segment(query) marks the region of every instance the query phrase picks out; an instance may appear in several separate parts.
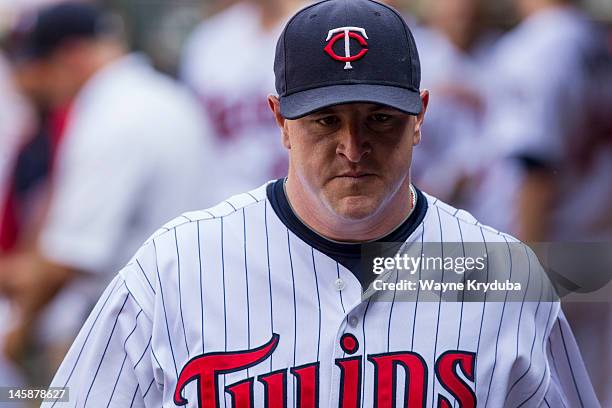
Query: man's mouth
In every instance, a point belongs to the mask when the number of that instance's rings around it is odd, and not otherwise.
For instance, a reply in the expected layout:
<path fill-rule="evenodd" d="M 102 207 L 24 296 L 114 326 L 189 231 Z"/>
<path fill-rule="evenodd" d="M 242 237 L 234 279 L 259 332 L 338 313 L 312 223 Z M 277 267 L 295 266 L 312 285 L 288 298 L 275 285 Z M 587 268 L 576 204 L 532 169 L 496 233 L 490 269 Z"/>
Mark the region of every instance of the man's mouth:
<path fill-rule="evenodd" d="M 359 179 L 374 176 L 374 174 L 366 172 L 358 171 L 348 171 L 350 172 L 345 172 L 337 176 L 339 178 L 344 178 Z"/>

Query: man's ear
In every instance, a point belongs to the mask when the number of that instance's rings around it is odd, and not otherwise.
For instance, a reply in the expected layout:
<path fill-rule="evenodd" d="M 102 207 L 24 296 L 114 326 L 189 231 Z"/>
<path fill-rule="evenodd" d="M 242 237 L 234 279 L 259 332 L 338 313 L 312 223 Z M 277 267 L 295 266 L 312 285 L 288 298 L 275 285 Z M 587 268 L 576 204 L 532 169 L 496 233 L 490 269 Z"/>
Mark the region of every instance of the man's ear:
<path fill-rule="evenodd" d="M 282 144 L 285 148 L 290 149 L 291 147 L 288 135 L 287 128 L 287 120 L 281 115 L 280 108 L 280 102 L 277 96 L 273 95 L 268 95 L 268 101 L 269 105 L 275 118 L 275 120 L 281 131 Z"/>
<path fill-rule="evenodd" d="M 414 144 L 415 145 L 419 144 L 421 139 L 421 132 L 423 124 L 429 101 L 429 97 L 430 95 L 428 90 L 424 90 L 420 93 L 422 104 L 422 110 L 418 116 L 417 114 L 415 123 L 414 132 L 415 137 Z"/>

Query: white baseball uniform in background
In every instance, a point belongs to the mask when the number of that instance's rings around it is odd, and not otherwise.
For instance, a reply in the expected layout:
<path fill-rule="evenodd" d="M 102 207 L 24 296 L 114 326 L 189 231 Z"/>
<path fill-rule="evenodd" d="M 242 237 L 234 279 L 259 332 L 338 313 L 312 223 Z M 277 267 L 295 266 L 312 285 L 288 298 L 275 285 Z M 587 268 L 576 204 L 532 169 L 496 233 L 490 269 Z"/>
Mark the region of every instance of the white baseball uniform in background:
<path fill-rule="evenodd" d="M 73 336 L 95 300 L 112 277 L 112 273 L 120 268 L 140 245 L 158 226 L 182 212 L 207 205 L 207 140 L 209 132 L 197 111 L 197 103 L 176 83 L 154 71 L 143 57 L 134 54 L 123 57 L 97 72 L 78 94 L 69 117 L 64 140 L 58 154 L 50 208 L 39 244 L 45 256 L 56 263 L 86 272 L 83 278 L 63 290 L 63 294 L 49 307 L 45 337 Z"/>
<path fill-rule="evenodd" d="M 455 199 L 454 194 L 458 183 L 472 174 L 486 158 L 474 153 L 483 143 L 482 129 L 486 110 L 486 90 L 493 86 L 487 76 L 494 39 L 489 35 L 483 35 L 470 52 L 461 50 L 440 32 L 432 28 L 422 27 L 414 31 L 419 50 L 422 74 L 421 87 L 430 91 L 431 101 L 423 127 L 423 137 L 416 149 L 411 170 L 411 175 L 416 183 L 437 196 L 447 200 Z"/>
<path fill-rule="evenodd" d="M 596 32 L 587 16 L 572 7 L 557 7 L 536 14 L 528 18 L 501 40 L 492 69 L 496 79 L 495 92 L 491 94 L 489 115 L 484 132 L 489 147 L 488 160 L 482 170 L 484 176 L 482 185 L 477 189 L 469 206 L 479 219 L 500 229 L 516 233 L 518 190 L 524 176 L 524 168 L 517 158 L 528 157 L 542 162 L 555 170 L 554 177 L 557 191 L 550 210 L 545 240 L 560 242 L 609 242 L 612 237 L 612 143 L 592 147 L 587 145 L 592 136 L 588 114 L 592 104 L 605 103 L 596 97 L 592 87 L 604 87 L 587 69 L 588 56 L 597 42 Z M 590 373 L 604 405 L 612 404 L 612 391 L 609 385 L 612 360 L 612 307 L 608 302 L 588 311 L 588 305 L 577 305 L 581 313 L 569 322 L 581 324 L 575 331 Z M 586 147 L 592 155 L 584 164 L 577 153 Z M 576 271 L 583 275 L 590 271 Z"/>
<path fill-rule="evenodd" d="M 236 196 L 208 210 L 189 213 L 171 222 L 151 237 L 107 288 L 70 351 L 51 385 L 70 388 L 70 403 L 47 403 L 45 407 L 95 404 L 101 406 L 280 407 L 289 406 L 312 407 L 392 407 L 394 401 L 402 406 L 458 406 L 598 407 L 575 341 L 557 302 L 545 301 L 550 291 L 534 257 L 523 245 L 519 251 L 502 251 L 490 264 L 490 269 L 510 264 L 510 273 L 522 271 L 522 284 L 531 285 L 542 301 L 486 302 L 394 301 L 377 301 L 371 296 L 362 297 L 362 284 L 344 264 L 360 256 L 358 246 L 327 241 L 303 225 L 291 211 L 280 180 L 245 194 Z M 418 250 L 427 242 L 479 242 L 483 247 L 506 246 L 515 239 L 484 226 L 467 214 L 419 192 L 413 213 L 397 231 L 406 235 L 406 246 Z"/>
<path fill-rule="evenodd" d="M 485 135 L 488 139 L 490 163 L 485 167 L 489 175 L 487 186 L 475 198 L 474 211 L 480 218 L 498 228 L 512 232 L 516 224 L 515 201 L 508 197 L 515 196 L 516 186 L 521 180 L 521 172 L 512 161 L 516 156 L 526 155 L 559 167 L 563 174 L 559 178 L 562 198 L 551 211 L 551 230 L 547 238 L 553 240 L 589 240 L 608 239 L 612 233 L 612 220 L 608 215 L 612 202 L 612 186 L 608 178 L 612 168 L 612 145 L 604 146 L 592 159 L 592 164 L 587 169 L 580 169 L 573 155 L 581 139 L 586 139 L 588 130 L 583 121 L 587 113 L 586 108 L 591 103 L 588 91 L 588 73 L 585 69 L 585 55 L 594 42 L 594 30 L 586 16 L 572 7 L 559 7 L 536 14 L 528 18 L 500 41 L 492 68 L 496 79 L 495 92 L 491 94 Z M 498 188 L 504 184 L 504 193 Z"/>
<path fill-rule="evenodd" d="M 279 140 L 280 134 L 267 102 L 267 96 L 275 92 L 273 64 L 277 40 L 284 26 L 281 21 L 275 29 L 267 31 L 260 24 L 260 10 L 254 5 L 247 2 L 238 2 L 200 24 L 188 40 L 182 55 L 181 77 L 197 95 L 201 105 L 201 109 L 213 125 L 212 144 L 214 165 L 217 182 L 210 192 L 216 202 L 235 194 L 252 189 L 270 179 L 280 177 L 286 173 L 288 163 L 286 153 Z"/>

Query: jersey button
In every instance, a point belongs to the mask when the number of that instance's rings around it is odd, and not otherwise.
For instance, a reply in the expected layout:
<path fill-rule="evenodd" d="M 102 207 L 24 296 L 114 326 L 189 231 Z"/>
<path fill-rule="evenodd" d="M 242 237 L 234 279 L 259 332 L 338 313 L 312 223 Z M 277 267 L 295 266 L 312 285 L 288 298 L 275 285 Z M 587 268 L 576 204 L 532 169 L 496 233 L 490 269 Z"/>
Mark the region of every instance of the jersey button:
<path fill-rule="evenodd" d="M 358 325 L 359 321 L 359 318 L 355 316 L 350 316 L 348 320 L 349 325 L 354 328 Z"/>
<path fill-rule="evenodd" d="M 345 287 L 345 283 L 342 279 L 338 278 L 335 282 L 335 286 L 337 290 L 338 291 L 342 291 Z"/>

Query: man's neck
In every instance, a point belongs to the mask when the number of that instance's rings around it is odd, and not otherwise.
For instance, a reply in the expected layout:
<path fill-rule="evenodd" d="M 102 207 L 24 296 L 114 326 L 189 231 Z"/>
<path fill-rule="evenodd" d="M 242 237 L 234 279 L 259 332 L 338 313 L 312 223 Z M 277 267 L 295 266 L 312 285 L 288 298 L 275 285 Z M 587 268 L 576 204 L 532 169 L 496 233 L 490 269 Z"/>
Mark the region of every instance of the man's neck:
<path fill-rule="evenodd" d="M 109 42 L 99 41 L 96 46 L 92 47 L 88 58 L 89 64 L 84 67 L 82 78 L 82 86 L 99 72 L 113 63 L 127 55 L 125 49 L 120 45 L 110 41 Z"/>
<path fill-rule="evenodd" d="M 295 215 L 307 226 L 318 234 L 330 240 L 342 242 L 367 242 L 379 239 L 389 234 L 402 224 L 409 216 L 412 210 L 413 199 L 409 181 L 403 184 L 394 194 L 391 200 L 368 218 L 359 220 L 347 219 L 336 214 L 318 199 L 304 189 L 303 185 L 293 177 L 289 177 L 286 182 L 285 189 L 288 200 Z"/>

